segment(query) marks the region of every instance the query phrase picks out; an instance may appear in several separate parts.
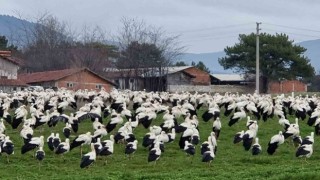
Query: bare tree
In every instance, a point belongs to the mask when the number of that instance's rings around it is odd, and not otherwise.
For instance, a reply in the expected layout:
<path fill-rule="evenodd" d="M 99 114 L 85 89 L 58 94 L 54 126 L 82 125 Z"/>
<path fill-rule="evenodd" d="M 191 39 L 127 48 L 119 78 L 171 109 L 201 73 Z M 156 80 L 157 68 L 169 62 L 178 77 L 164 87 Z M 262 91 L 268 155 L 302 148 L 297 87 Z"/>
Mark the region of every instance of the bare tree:
<path fill-rule="evenodd" d="M 28 26 L 27 24 L 23 24 L 20 30 L 24 36 L 19 38 L 21 43 L 23 52 L 21 58 L 25 60 L 25 66 L 24 71 L 33 71 L 31 72 L 63 69 L 70 68 L 81 68 L 86 67 L 98 73 L 102 71 L 104 66 L 110 66 L 109 58 L 117 55 L 117 48 L 114 46 L 108 45 L 105 36 L 106 33 L 99 27 L 91 28 L 87 26 L 83 27 L 82 31 L 79 32 L 73 31 L 67 23 L 61 22 L 55 17 L 47 13 L 44 13 L 37 17 L 33 26 Z"/>
<path fill-rule="evenodd" d="M 141 44 L 146 43 L 153 44 L 162 51 L 162 54 L 165 59 L 165 65 L 169 65 L 180 55 L 184 52 L 185 48 L 184 46 L 181 46 L 179 39 L 179 35 L 170 36 L 160 27 L 156 27 L 146 24 L 145 21 L 123 17 L 121 20 L 123 26 L 118 30 L 119 34 L 116 36 L 116 40 L 119 44 L 120 50 L 124 50 L 133 42 L 137 42 Z"/>
<path fill-rule="evenodd" d="M 21 39 L 25 40 L 24 44 L 22 57 L 25 61 L 25 68 L 31 71 L 40 71 L 62 69 L 68 68 L 70 66 L 68 50 L 72 45 L 74 43 L 70 31 L 69 31 L 66 23 L 63 23 L 53 16 L 49 14 L 42 14 L 36 21 L 35 25 L 32 27 L 24 27 L 24 33 L 26 37 Z"/>
<path fill-rule="evenodd" d="M 104 67 L 108 67 L 112 66 L 111 63 L 110 58 L 114 58 L 118 55 L 116 47 L 111 45 L 107 45 L 107 40 L 105 37 L 106 32 L 105 32 L 98 26 L 92 29 L 85 25 L 77 40 L 77 43 L 73 47 L 70 52 L 72 57 L 71 59 L 73 67 L 86 67 L 96 72 L 102 72 Z"/>
<path fill-rule="evenodd" d="M 134 74 L 136 77 L 143 74 L 151 78 L 144 78 L 149 80 L 150 87 L 156 87 L 153 85 L 157 83 L 157 87 L 163 87 L 162 82 L 162 77 L 167 74 L 167 69 L 180 54 L 184 51 L 184 47 L 180 45 L 179 36 L 171 36 L 167 35 L 165 31 L 161 28 L 148 25 L 142 20 L 133 19 L 127 18 L 121 18 L 122 26 L 119 30 L 119 33 L 115 40 L 119 42 L 120 52 L 120 57 L 117 63 L 117 68 L 121 69 L 125 69 L 126 76 Z M 156 88 L 151 90 L 160 90 Z"/>

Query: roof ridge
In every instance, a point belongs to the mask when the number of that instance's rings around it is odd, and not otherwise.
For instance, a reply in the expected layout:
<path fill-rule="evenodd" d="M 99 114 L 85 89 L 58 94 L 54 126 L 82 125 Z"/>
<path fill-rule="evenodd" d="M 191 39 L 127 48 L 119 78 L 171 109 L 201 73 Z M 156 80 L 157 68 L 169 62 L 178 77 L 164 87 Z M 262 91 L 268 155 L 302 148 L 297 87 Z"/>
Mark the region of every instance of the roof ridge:
<path fill-rule="evenodd" d="M 115 85 L 113 82 L 103 77 L 87 68 L 68 68 L 70 69 L 54 70 L 50 71 L 46 71 L 30 73 L 26 73 L 22 74 L 22 73 L 18 75 L 20 79 L 27 83 L 39 82 L 43 82 L 54 81 L 58 80 L 73 74 L 86 70 L 98 77 L 103 79 L 113 85 Z"/>

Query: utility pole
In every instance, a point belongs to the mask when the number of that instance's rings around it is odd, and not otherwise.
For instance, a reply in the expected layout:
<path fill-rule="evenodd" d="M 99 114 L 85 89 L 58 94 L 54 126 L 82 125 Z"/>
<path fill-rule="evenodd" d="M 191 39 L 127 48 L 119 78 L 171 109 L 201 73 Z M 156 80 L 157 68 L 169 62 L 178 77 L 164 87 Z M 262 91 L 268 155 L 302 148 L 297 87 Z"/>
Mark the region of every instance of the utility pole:
<path fill-rule="evenodd" d="M 259 69 L 260 65 L 259 67 L 259 30 L 262 30 L 259 27 L 259 26 L 261 23 L 262 22 L 258 23 L 257 21 L 256 26 L 257 26 L 256 29 L 256 93 L 259 94 L 260 85 L 259 84 L 259 73 L 260 75 Z"/>

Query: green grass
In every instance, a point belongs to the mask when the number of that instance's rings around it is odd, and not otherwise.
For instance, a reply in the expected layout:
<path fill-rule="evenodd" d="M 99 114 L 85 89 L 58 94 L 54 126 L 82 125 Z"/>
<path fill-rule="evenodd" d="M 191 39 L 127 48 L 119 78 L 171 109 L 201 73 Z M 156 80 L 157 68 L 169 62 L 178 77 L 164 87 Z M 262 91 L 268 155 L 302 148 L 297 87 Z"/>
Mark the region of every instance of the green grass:
<path fill-rule="evenodd" d="M 183 151 L 179 149 L 178 142 L 180 134 L 177 134 L 176 140 L 172 143 L 165 145 L 165 151 L 161 156 L 156 165 L 147 163 L 148 150 L 142 147 L 141 143 L 144 135 L 148 130 L 140 126 L 134 131 L 139 142 L 138 149 L 136 153 L 132 159 L 127 159 L 124 154 L 124 146 L 119 144 L 115 144 L 114 156 L 108 158 L 108 163 L 104 166 L 104 160 L 98 157 L 97 161 L 88 169 L 80 169 L 80 151 L 78 147 L 65 155 L 64 159 L 50 151 L 45 142 L 45 148 L 46 156 L 39 169 L 38 161 L 32 157 L 31 152 L 21 156 L 20 150 L 22 141 L 17 130 L 12 130 L 10 126 L 6 124 L 7 129 L 6 134 L 10 136 L 15 145 L 15 154 L 10 156 L 10 163 L 7 163 L 5 155 L 0 156 L 0 173 L 1 179 L 89 179 L 188 179 L 297 179 L 317 179 L 320 166 L 317 166 L 320 155 L 319 151 L 320 147 L 318 141 L 320 137 L 315 137 L 314 154 L 308 160 L 309 164 L 303 160 L 295 157 L 295 149 L 290 142 L 282 144 L 273 156 L 268 155 L 266 152 L 267 145 L 271 137 L 279 132 L 282 128 L 278 123 L 278 119 L 271 119 L 266 122 L 258 121 L 259 127 L 258 135 L 263 152 L 258 156 L 252 156 L 250 152 L 245 151 L 241 144 L 235 145 L 232 143 L 234 134 L 239 131 L 246 129 L 244 120 L 236 124 L 232 127 L 227 126 L 228 118 L 221 114 L 222 125 L 223 124 L 218 144 L 218 150 L 215 158 L 210 168 L 206 164 L 201 162 L 200 149 L 200 144 L 196 150 L 196 154 L 194 158 L 187 157 Z M 205 123 L 199 118 L 199 125 L 201 142 L 206 140 L 212 129 L 212 121 Z M 313 128 L 306 125 L 306 121 L 300 121 L 300 129 L 302 137 L 309 135 Z M 80 124 L 79 133 L 84 133 L 88 131 L 92 131 L 91 121 L 88 120 Z M 54 132 L 59 132 L 63 140 L 62 129 L 64 125 L 61 122 L 54 130 Z M 51 132 L 46 126 L 44 134 L 45 140 Z M 158 126 L 161 122 L 161 115 L 152 124 Z M 38 136 L 41 134 L 37 128 L 33 136 Z M 198 111 L 199 116 L 204 112 L 205 108 Z M 90 148 L 84 146 L 84 152 L 88 152 Z M 289 120 L 294 123 L 294 117 L 290 116 Z M 106 124 L 109 119 L 105 119 L 103 124 Z M 77 135 L 73 134 L 72 140 Z M 111 133 L 116 133 L 116 129 Z M 109 136 L 103 139 L 109 139 Z"/>

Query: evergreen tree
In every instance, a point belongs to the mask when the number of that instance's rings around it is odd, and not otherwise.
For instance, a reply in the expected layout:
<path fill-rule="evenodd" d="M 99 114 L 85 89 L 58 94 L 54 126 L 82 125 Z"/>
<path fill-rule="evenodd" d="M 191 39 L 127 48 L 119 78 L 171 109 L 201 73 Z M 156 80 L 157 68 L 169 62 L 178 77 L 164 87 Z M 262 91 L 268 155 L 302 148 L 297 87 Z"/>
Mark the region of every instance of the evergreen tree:
<path fill-rule="evenodd" d="M 4 36 L 0 36 L 0 50 L 5 50 L 16 51 L 17 49 L 17 47 L 13 45 L 8 46 L 8 41 L 6 37 Z"/>
<path fill-rule="evenodd" d="M 191 66 L 193 66 L 199 69 L 208 73 L 210 73 L 210 72 L 209 68 L 205 66 L 205 64 L 201 61 L 200 61 L 197 63 L 196 63 L 193 61 L 192 60 Z"/>
<path fill-rule="evenodd" d="M 177 62 L 173 65 L 176 66 L 188 66 L 185 62 L 181 61 Z"/>
<path fill-rule="evenodd" d="M 260 58 L 260 78 L 262 78 L 263 92 L 266 92 L 269 82 L 273 80 L 286 79 L 292 80 L 298 78 L 309 78 L 315 76 L 315 69 L 311 66 L 310 61 L 307 57 L 303 55 L 306 49 L 298 45 L 294 44 L 292 40 L 289 40 L 288 36 L 284 34 L 279 34 L 273 35 L 262 33 L 260 36 Z M 219 63 L 226 69 L 233 69 L 238 72 L 256 74 L 256 35 L 253 33 L 248 35 L 243 34 L 239 35 L 239 43 L 236 43 L 234 46 L 225 48 L 226 57 L 220 58 Z"/>

